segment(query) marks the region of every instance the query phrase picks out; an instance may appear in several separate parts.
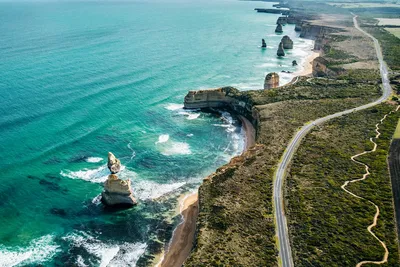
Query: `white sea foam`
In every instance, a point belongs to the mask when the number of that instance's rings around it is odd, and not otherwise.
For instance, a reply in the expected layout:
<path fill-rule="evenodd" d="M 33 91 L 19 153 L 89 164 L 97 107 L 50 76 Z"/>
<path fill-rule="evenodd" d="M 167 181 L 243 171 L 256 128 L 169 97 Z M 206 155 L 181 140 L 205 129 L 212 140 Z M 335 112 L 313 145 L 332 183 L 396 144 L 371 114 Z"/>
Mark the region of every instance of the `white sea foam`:
<path fill-rule="evenodd" d="M 141 200 L 154 199 L 158 198 L 175 190 L 179 188 L 185 184 L 185 182 L 181 182 L 168 184 L 161 184 L 154 182 L 142 180 L 137 180 L 137 174 L 129 169 L 122 165 L 121 171 L 118 175 L 122 180 L 131 179 L 132 186 L 134 193 L 135 197 Z M 102 166 L 98 168 L 90 170 L 86 169 L 74 172 L 66 170 L 67 171 L 61 171 L 61 175 L 68 178 L 75 179 L 79 179 L 87 181 L 94 183 L 101 183 L 106 181 L 108 177 L 109 172 L 106 166 Z M 92 199 L 92 204 L 99 205 L 101 202 L 101 196 L 100 194 Z"/>
<path fill-rule="evenodd" d="M 163 146 L 161 151 L 161 155 L 162 154 L 166 156 L 177 155 L 187 155 L 192 153 L 190 149 L 190 145 L 184 142 L 169 142 L 169 145 L 167 146 Z"/>
<path fill-rule="evenodd" d="M 168 104 L 165 108 L 172 111 L 181 109 L 185 106 L 181 104 L 169 103 L 171 104 Z"/>
<path fill-rule="evenodd" d="M 90 163 L 95 163 L 99 162 L 103 160 L 103 158 L 97 157 L 89 157 L 85 159 L 87 160 L 86 161 Z"/>
<path fill-rule="evenodd" d="M 187 137 L 193 137 L 193 134 L 187 134 Z"/>
<path fill-rule="evenodd" d="M 86 168 L 82 170 L 77 171 L 63 170 L 60 173 L 60 175 L 73 179 L 79 179 L 95 183 L 99 183 L 104 182 L 107 180 L 108 176 L 110 173 L 106 165 L 105 165 L 95 169 L 88 169 Z"/>
<path fill-rule="evenodd" d="M 63 239 L 69 242 L 73 245 L 85 249 L 89 253 L 93 255 L 99 259 L 98 266 L 103 267 L 135 266 L 137 261 L 144 252 L 146 248 L 146 244 L 142 243 L 105 243 L 83 232 L 77 232 L 68 235 L 65 237 Z M 79 254 L 77 262 L 80 266 L 86 266 L 82 257 Z"/>
<path fill-rule="evenodd" d="M 186 116 L 186 117 L 188 120 L 192 120 L 197 119 L 200 115 L 200 113 L 189 112 L 183 111 L 181 112 L 178 113 L 178 114 Z"/>
<path fill-rule="evenodd" d="M 155 142 L 155 144 L 164 143 L 168 141 L 169 139 L 169 135 L 167 134 L 162 134 L 164 135 L 160 135 L 157 142 Z"/>
<path fill-rule="evenodd" d="M 0 267 L 9 267 L 23 264 L 24 265 L 42 263 L 47 261 L 51 259 L 56 253 L 60 251 L 58 245 L 54 241 L 54 237 L 50 235 L 47 235 L 32 241 L 28 247 L 24 248 L 18 247 L 14 248 L 6 247 L 0 244 Z"/>
<path fill-rule="evenodd" d="M 101 201 L 101 194 L 98 194 L 97 196 L 93 198 L 92 203 L 96 205 L 100 205 Z"/>
<path fill-rule="evenodd" d="M 135 197 L 142 200 L 151 199 L 151 200 L 156 199 L 162 196 L 172 192 L 178 189 L 186 184 L 186 182 L 180 182 L 168 184 L 161 184 L 154 182 L 141 180 L 143 181 L 138 181 L 135 183 L 133 183 L 133 189 Z"/>

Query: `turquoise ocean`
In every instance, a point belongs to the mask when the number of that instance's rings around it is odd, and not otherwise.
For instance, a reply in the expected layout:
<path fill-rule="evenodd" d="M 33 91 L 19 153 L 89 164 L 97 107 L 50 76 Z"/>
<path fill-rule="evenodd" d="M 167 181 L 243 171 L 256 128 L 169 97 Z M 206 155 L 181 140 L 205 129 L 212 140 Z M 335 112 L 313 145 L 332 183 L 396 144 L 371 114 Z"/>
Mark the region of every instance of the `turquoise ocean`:
<path fill-rule="evenodd" d="M 295 47 L 283 60 L 276 57 L 277 46 L 282 36 L 274 33 L 277 15 L 256 13 L 254 7 L 271 7 L 272 3 L 225 0 L 173 0 L 159 1 L 142 1 L 40 2 L 0 2 L 0 250 L 0 266 L 146 266 L 151 259 L 169 240 L 175 227 L 182 220 L 175 212 L 179 196 L 197 189 L 203 178 L 244 150 L 243 132 L 237 120 L 228 113 L 212 114 L 183 110 L 183 98 L 188 90 L 235 86 L 242 90 L 262 88 L 265 75 L 273 71 L 297 71 L 301 67 L 291 67 L 292 60 L 302 61 L 311 50 L 312 41 L 298 38 L 293 25 L 284 25 L 284 32 L 294 40 Z M 112 151 L 122 161 L 123 169 L 119 176 L 124 179 L 130 178 L 139 205 L 129 210 L 107 210 L 100 204 L 99 197 L 108 174 L 106 163 L 108 151 Z M 266 39 L 268 48 L 263 51 L 260 47 L 262 38 Z M 281 74 L 281 81 L 289 82 L 291 74 Z"/>

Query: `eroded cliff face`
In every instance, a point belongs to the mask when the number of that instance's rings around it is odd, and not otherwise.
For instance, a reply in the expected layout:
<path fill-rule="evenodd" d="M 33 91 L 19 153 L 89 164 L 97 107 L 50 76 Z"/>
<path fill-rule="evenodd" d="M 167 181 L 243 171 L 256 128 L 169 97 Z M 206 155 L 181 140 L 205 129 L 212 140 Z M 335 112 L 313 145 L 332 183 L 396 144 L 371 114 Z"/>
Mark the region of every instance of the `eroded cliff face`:
<path fill-rule="evenodd" d="M 187 109 L 211 109 L 209 108 L 227 109 L 245 117 L 250 121 L 257 131 L 258 117 L 253 109 L 253 104 L 248 94 L 246 94 L 233 87 L 222 87 L 224 88 L 211 89 L 207 90 L 189 91 L 184 100 L 184 108 Z"/>

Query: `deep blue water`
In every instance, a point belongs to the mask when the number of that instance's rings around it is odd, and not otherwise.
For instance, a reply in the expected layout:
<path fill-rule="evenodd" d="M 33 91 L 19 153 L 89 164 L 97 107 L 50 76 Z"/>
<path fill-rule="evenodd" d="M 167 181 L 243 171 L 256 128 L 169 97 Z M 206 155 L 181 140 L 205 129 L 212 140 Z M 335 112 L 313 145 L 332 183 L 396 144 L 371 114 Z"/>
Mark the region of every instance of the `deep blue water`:
<path fill-rule="evenodd" d="M 175 214 L 178 195 L 197 189 L 204 177 L 242 151 L 243 141 L 241 129 L 228 114 L 216 115 L 182 110 L 182 102 L 187 90 L 210 88 L 231 85 L 243 90 L 262 88 L 265 73 L 284 70 L 297 71 L 290 63 L 295 59 L 300 62 L 311 46 L 311 42 L 299 39 L 294 31 L 294 25 L 285 26 L 285 31 L 295 42 L 295 49 L 284 59 L 276 58 L 276 50 L 281 36 L 274 33 L 277 14 L 256 14 L 253 7 L 270 7 L 272 3 L 225 0 L 175 1 L 149 1 L 123 2 L 0 2 L 0 200 L 0 266 L 30 265 L 127 266 L 146 263 L 145 259 L 169 240 L 173 229 L 181 218 Z M 125 211 L 110 211 L 103 208 L 98 198 L 108 174 L 105 164 L 108 151 L 112 151 L 121 161 L 125 168 L 119 176 L 131 179 L 139 206 Z M 261 38 L 265 38 L 269 47 L 266 51 L 260 49 Z M 290 81 L 290 75 L 282 74 L 283 81 Z"/>

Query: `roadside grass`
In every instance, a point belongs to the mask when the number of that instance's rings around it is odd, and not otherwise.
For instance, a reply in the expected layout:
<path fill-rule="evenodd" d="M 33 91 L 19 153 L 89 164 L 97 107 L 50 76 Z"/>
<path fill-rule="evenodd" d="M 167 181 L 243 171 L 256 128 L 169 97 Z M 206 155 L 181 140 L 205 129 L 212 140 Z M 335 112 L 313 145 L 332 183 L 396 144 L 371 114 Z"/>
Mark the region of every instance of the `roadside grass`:
<path fill-rule="evenodd" d="M 394 134 L 393 137 L 395 139 L 400 139 L 400 120 L 399 120 Z"/>
<path fill-rule="evenodd" d="M 286 181 L 285 194 L 289 232 L 291 240 L 295 266 L 354 266 L 362 260 L 382 260 L 384 252 L 382 246 L 368 233 L 366 228 L 371 224 L 376 209 L 366 201 L 355 198 L 343 191 L 340 187 L 347 180 L 361 178 L 365 171 L 364 167 L 351 161 L 350 157 L 363 151 L 372 149 L 372 144 L 368 139 L 375 136 L 375 125 L 385 114 L 394 109 L 392 105 L 382 104 L 367 110 L 353 113 L 333 120 L 313 130 L 303 141 L 294 158 Z M 349 185 L 349 190 L 372 201 L 378 205 L 381 211 L 377 227 L 372 230 L 385 242 L 390 252 L 389 263 L 383 266 L 399 266 L 398 246 L 393 213 L 393 201 L 387 162 L 387 156 L 392 134 L 395 128 L 400 112 L 389 115 L 380 127 L 381 137 L 377 140 L 378 148 L 376 152 L 359 157 L 358 159 L 370 166 L 371 175 L 364 181 Z"/>
<path fill-rule="evenodd" d="M 388 65 L 392 70 L 400 70 L 400 39 L 383 28 L 377 27 L 371 27 L 371 23 L 376 20 L 366 17 L 360 17 L 360 24 L 362 28 L 372 35 L 377 39 L 378 39 L 382 47 L 382 51 L 384 59 Z"/>

